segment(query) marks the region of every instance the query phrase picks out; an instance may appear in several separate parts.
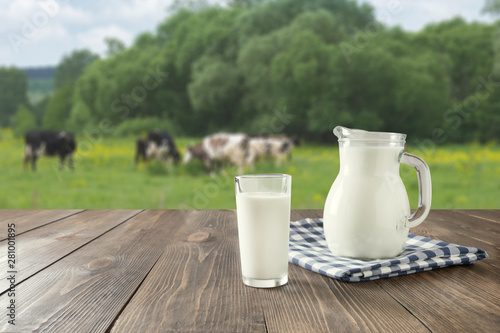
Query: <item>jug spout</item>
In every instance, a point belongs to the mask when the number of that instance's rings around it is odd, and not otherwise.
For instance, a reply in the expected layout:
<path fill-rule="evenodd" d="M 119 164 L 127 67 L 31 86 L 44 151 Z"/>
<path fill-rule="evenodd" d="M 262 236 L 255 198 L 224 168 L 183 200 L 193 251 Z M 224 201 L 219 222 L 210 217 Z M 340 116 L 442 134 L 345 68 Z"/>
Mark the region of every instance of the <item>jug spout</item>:
<path fill-rule="evenodd" d="M 338 137 L 339 141 L 343 139 L 346 139 L 352 137 L 352 135 L 357 134 L 369 133 L 367 131 L 363 130 L 355 129 L 351 129 L 341 126 L 336 126 L 333 130 L 334 135 L 336 135 Z"/>
<path fill-rule="evenodd" d="M 338 137 L 339 140 L 345 137 L 344 131 L 348 131 L 348 129 L 342 126 L 336 126 L 333 130 L 334 135 Z"/>
<path fill-rule="evenodd" d="M 339 143 L 345 143 L 351 141 L 352 143 L 356 143 L 356 145 L 370 145 L 384 146 L 386 145 L 391 146 L 398 145 L 396 146 L 404 145 L 406 137 L 406 134 L 399 133 L 383 132 L 376 132 L 368 131 L 357 129 L 352 129 L 341 126 L 336 126 L 333 130 L 333 132 L 338 138 Z"/>

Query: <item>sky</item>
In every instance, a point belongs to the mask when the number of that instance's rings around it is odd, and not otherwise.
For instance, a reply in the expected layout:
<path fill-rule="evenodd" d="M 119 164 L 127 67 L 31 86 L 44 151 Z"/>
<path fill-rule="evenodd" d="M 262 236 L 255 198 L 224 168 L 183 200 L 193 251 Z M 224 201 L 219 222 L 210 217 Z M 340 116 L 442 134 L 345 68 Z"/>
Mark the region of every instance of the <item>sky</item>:
<path fill-rule="evenodd" d="M 108 0 L 104 1 L 90 0 L 85 1 L 67 0 L 0 0 L 0 66 L 30 67 L 56 65 L 66 55 L 77 49 L 87 48 L 103 56 L 106 49 L 103 38 L 112 37 L 120 39 L 128 46 L 132 44 L 137 34 L 147 31 L 154 31 L 157 25 L 167 17 L 173 0 Z M 493 22 L 494 18 L 486 14 L 480 14 L 484 4 L 482 0 L 359 0 L 357 1 L 370 3 L 374 7 L 376 18 L 389 26 L 399 25 L 406 31 L 418 31 L 427 24 L 461 16 L 469 22 L 474 21 Z M 224 0 L 211 0 L 215 2 Z"/>

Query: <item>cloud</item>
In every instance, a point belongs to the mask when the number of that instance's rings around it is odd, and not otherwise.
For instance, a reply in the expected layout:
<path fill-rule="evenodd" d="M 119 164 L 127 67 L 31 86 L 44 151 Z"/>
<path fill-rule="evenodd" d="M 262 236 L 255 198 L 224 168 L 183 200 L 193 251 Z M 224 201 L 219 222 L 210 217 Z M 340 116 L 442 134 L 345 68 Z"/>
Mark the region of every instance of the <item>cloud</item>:
<path fill-rule="evenodd" d="M 131 32 L 127 31 L 120 27 L 116 25 L 101 26 L 87 30 L 83 32 L 76 35 L 76 39 L 79 46 L 79 48 L 86 48 L 90 49 L 94 52 L 104 55 L 106 50 L 106 46 L 103 40 L 107 37 L 113 37 L 117 38 L 122 41 L 127 45 L 130 45 L 133 40 L 134 36 Z"/>
<path fill-rule="evenodd" d="M 61 1 L 51 0 L 45 0 L 39 1 L 35 0 L 9 1 L 0 0 L 0 4 L 1 8 L 6 8 L 0 15 L 4 23 L 12 26 L 21 24 L 27 21 L 31 22 L 36 25 L 38 22 L 41 26 L 46 21 L 56 20 L 62 22 L 72 24 L 87 24 L 91 23 L 92 15 L 88 12 Z"/>
<path fill-rule="evenodd" d="M 10 1 L 0 0 L 0 6 L 3 10 L 0 13 L 0 19 L 2 23 L 0 27 L 0 32 L 13 31 L 19 29 L 25 20 L 30 20 L 32 16 L 39 8 L 35 0 L 17 1 Z"/>
<path fill-rule="evenodd" d="M 437 1 L 425 0 L 362 0 L 361 2 L 365 2 L 370 4 L 375 8 L 375 17 L 390 26 L 399 25 L 403 27 L 403 29 L 411 31 L 419 31 L 428 24 L 451 19 L 457 16 L 461 16 L 467 21 L 476 21 L 493 22 L 494 20 L 480 13 L 484 4 L 482 1 L 457 0 L 443 0 Z"/>
<path fill-rule="evenodd" d="M 96 53 L 103 54 L 106 48 L 104 41 L 104 37 L 116 37 L 129 46 L 137 34 L 146 30 L 152 30 L 166 15 L 166 8 L 171 1 L 162 1 L 158 0 L 144 1 L 135 0 L 123 1 L 113 0 L 102 2 L 91 0 L 84 2 L 79 2 L 67 0 L 26 0 L 20 1 L 0 0 L 0 23 L 0 33 L 1 45 L 0 66 L 7 65 L 15 65 L 20 67 L 53 64 L 57 64 L 64 54 L 68 54 L 75 49 L 87 48 Z"/>
<path fill-rule="evenodd" d="M 107 8 L 113 12 L 111 13 L 107 12 L 119 19 L 126 20 L 135 20 L 144 18 L 153 19 L 161 19 L 165 17 L 167 13 L 167 9 L 173 1 L 152 0 L 148 1 L 139 0 L 123 1 L 113 0 L 115 1 L 111 1 L 114 5 Z"/>
<path fill-rule="evenodd" d="M 41 29 L 40 28 L 39 34 L 36 39 L 33 40 L 33 43 L 43 44 L 46 40 L 56 41 L 61 40 L 68 38 L 72 37 L 71 36 L 67 29 L 61 24 L 53 24 L 48 26 Z"/>
<path fill-rule="evenodd" d="M 0 63 L 2 66 L 9 65 L 15 65 L 19 67 L 26 67 L 50 65 L 57 64 L 63 54 L 67 53 L 76 48 L 75 43 L 71 42 L 71 37 L 66 30 L 62 26 L 56 25 L 41 30 L 34 38 L 27 40 L 22 45 L 14 45 L 7 43 L 2 44 L 0 48 Z"/>
<path fill-rule="evenodd" d="M 8 1 L 2 0 L 4 1 L 0 1 L 0 5 L 5 8 L 7 13 L 9 17 L 18 18 L 30 16 L 36 11 L 40 9 L 38 5 L 36 0 L 14 1 Z"/>
<path fill-rule="evenodd" d="M 124 28 L 132 32 L 133 31 L 135 35 L 148 30 L 153 31 L 159 23 L 167 17 L 167 10 L 173 0 L 164 1 L 160 0 L 150 0 L 146 1 L 140 0 L 131 0 L 127 1 L 115 0 L 109 0 L 107 4 L 100 12 L 97 19 L 101 22 L 112 22 L 120 25 Z"/>
<path fill-rule="evenodd" d="M 62 22 L 68 24 L 74 24 L 89 25 L 93 23 L 94 19 L 92 13 L 88 11 L 68 5 L 62 5 L 58 14 L 56 18 Z"/>
<path fill-rule="evenodd" d="M 154 30 L 159 23 L 168 16 L 167 10 L 175 0 L 110 0 L 106 1 L 90 0 L 83 1 L 69 0 L 0 0 L 0 57 L 0 65 L 33 66 L 40 65 L 57 64 L 64 54 L 68 54 L 77 49 L 88 48 L 93 52 L 103 54 L 106 48 L 103 39 L 108 36 L 120 39 L 127 45 L 131 44 L 135 36 L 142 32 Z M 380 20 L 380 14 L 396 5 L 400 7 L 399 11 L 390 13 L 389 21 L 383 21 L 390 26 L 400 25 L 406 30 L 417 31 L 430 22 L 436 22 L 460 15 L 469 21 L 478 20 L 492 22 L 494 18 L 480 14 L 483 5 L 483 1 L 457 0 L 358 0 L 358 2 L 367 2 L 373 5 Z M 18 45 L 16 53 L 8 39 L 13 33 L 26 39 L 22 45 Z M 227 0 L 210 0 L 207 2 L 222 4 Z M 34 33 L 30 33 L 30 26 L 36 28 Z"/>

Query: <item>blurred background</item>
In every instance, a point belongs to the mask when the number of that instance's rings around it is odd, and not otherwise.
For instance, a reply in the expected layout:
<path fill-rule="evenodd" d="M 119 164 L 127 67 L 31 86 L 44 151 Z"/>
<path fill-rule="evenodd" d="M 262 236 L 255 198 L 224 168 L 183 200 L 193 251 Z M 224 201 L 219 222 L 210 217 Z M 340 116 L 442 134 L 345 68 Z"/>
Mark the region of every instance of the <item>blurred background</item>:
<path fill-rule="evenodd" d="M 238 169 L 230 165 L 211 175 L 200 160 L 177 165 L 159 160 L 134 162 L 137 138 L 145 138 L 150 130 L 170 132 L 182 156 L 190 144 L 197 144 L 205 136 L 222 131 L 285 136 L 296 140 L 289 160 L 281 161 L 264 157 L 245 173 L 283 172 L 293 175 L 292 208 L 322 208 L 339 168 L 338 145 L 332 129 L 338 125 L 369 130 L 407 133 L 407 150 L 424 158 L 431 167 L 433 186 L 433 209 L 500 209 L 500 0 L 475 1 L 341 0 L 115 1 L 74 2 L 50 0 L 2 1 L 0 53 L 0 209 L 63 208 L 147 208 L 192 209 L 235 208 L 233 179 Z M 40 157 L 36 172 L 23 168 L 26 131 L 45 130 L 74 132 L 77 148 L 74 154 L 74 171 L 60 170 L 58 158 Z M 401 165 L 401 172 L 413 208 L 417 205 L 416 172 Z"/>

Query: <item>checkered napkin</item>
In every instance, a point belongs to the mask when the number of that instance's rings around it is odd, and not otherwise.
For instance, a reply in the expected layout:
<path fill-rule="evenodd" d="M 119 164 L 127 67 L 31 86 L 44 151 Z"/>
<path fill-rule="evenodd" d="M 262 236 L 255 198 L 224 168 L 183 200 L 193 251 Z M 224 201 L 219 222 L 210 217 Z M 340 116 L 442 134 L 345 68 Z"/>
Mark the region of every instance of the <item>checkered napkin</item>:
<path fill-rule="evenodd" d="M 489 256 L 486 252 L 478 248 L 466 247 L 409 234 L 403 252 L 395 258 L 369 261 L 365 261 L 335 256 L 329 250 L 324 236 L 322 219 L 304 219 L 296 222 L 291 222 L 289 253 L 289 262 L 327 276 L 344 281 L 355 282 L 372 280 L 410 274 L 418 272 L 431 270 L 448 266 L 469 264 Z"/>

